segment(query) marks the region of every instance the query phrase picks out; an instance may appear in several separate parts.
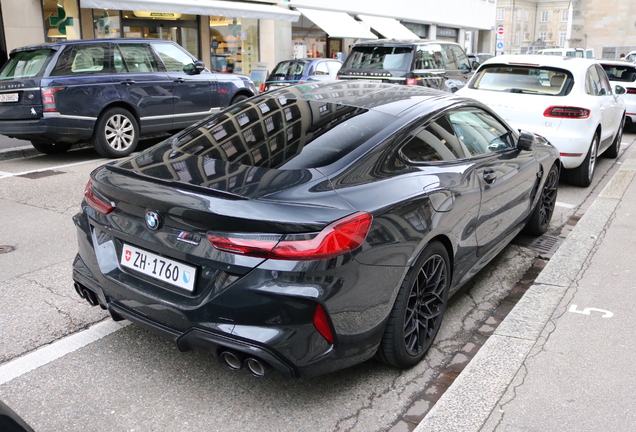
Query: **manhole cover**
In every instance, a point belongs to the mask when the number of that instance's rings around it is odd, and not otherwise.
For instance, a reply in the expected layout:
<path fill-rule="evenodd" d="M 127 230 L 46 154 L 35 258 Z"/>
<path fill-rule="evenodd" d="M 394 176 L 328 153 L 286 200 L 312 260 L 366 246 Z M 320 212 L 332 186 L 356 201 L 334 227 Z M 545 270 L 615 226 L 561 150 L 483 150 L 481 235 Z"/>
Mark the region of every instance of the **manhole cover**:
<path fill-rule="evenodd" d="M 14 251 L 16 249 L 12 246 L 8 245 L 0 245 L 0 254 L 7 253 Z"/>

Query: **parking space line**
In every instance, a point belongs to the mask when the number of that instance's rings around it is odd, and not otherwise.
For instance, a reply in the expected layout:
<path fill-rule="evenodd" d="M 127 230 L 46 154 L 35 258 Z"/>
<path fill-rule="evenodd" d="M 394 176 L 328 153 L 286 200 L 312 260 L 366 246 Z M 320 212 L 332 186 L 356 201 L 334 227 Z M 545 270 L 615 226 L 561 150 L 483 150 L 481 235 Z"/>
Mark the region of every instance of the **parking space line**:
<path fill-rule="evenodd" d="M 0 179 L 5 178 L 19 176 L 34 173 L 45 171 L 56 170 L 86 164 L 96 162 L 104 162 L 110 160 L 105 158 L 96 159 L 57 166 L 53 166 L 24 172 L 14 173 L 0 171 Z"/>
<path fill-rule="evenodd" d="M 23 375 L 73 352 L 123 328 L 130 324 L 128 321 L 120 323 L 107 319 L 85 330 L 59 340 L 49 345 L 43 347 L 0 366 L 0 386 Z"/>
<path fill-rule="evenodd" d="M 574 205 L 561 202 L 558 202 L 558 200 L 555 204 L 556 206 L 569 209 L 573 209 L 577 206 Z"/>

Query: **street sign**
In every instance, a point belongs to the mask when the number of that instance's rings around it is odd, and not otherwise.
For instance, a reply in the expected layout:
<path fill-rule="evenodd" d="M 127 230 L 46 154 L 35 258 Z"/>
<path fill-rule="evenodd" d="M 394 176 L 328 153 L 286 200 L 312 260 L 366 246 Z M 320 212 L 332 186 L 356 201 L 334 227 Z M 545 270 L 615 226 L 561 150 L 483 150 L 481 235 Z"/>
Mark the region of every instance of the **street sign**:
<path fill-rule="evenodd" d="M 497 50 L 503 50 L 504 44 L 503 42 L 498 42 L 496 45 Z"/>
<path fill-rule="evenodd" d="M 498 25 L 497 28 L 497 35 L 499 36 L 503 36 L 505 32 L 504 27 L 503 25 Z"/>

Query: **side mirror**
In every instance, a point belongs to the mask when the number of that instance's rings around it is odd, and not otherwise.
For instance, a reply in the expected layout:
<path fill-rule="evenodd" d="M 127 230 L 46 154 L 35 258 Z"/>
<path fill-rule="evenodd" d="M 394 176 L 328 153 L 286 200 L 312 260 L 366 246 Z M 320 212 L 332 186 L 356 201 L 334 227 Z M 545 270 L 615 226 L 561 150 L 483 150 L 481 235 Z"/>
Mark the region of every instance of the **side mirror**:
<path fill-rule="evenodd" d="M 184 65 L 183 70 L 185 73 L 190 75 L 199 74 L 204 70 L 205 70 L 205 66 L 203 62 L 199 60 L 197 60 L 193 63 L 192 63 Z"/>
<path fill-rule="evenodd" d="M 517 148 L 521 150 L 529 151 L 532 150 L 532 149 L 535 139 L 534 135 L 530 133 L 522 131 L 520 131 L 520 135 L 518 140 L 517 143 Z"/>
<path fill-rule="evenodd" d="M 474 61 L 473 60 L 472 65 L 473 70 L 477 70 L 475 69 L 479 68 L 480 64 L 478 61 Z"/>
<path fill-rule="evenodd" d="M 627 92 L 626 88 L 620 85 L 616 85 L 614 91 L 616 95 L 622 95 L 627 93 Z"/>

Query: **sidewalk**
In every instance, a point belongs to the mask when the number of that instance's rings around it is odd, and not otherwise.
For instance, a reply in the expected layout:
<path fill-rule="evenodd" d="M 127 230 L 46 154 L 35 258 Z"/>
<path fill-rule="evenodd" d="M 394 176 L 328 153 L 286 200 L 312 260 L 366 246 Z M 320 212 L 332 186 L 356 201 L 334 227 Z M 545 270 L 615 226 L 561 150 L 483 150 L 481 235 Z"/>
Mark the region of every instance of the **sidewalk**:
<path fill-rule="evenodd" d="M 532 286 L 414 431 L 419 432 L 451 432 L 606 431 L 636 431 L 636 377 L 633 359 L 636 348 L 636 214 L 636 145 L 628 148 L 624 163 L 565 240 Z"/>

